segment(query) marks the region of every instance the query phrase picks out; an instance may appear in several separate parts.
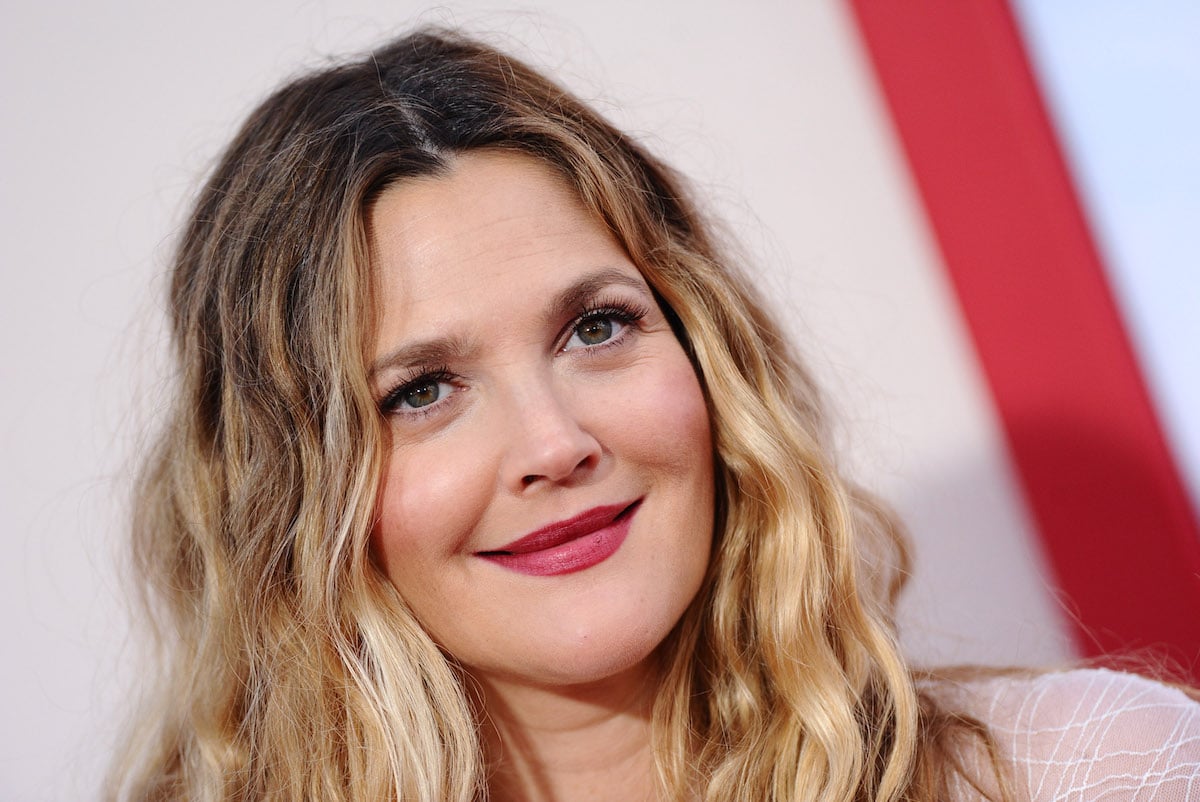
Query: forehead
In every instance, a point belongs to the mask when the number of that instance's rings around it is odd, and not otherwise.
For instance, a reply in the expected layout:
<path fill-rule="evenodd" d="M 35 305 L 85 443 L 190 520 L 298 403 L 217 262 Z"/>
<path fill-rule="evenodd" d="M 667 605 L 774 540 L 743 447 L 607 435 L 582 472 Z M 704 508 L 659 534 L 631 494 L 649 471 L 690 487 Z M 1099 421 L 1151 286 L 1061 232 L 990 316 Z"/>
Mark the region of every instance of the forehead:
<path fill-rule="evenodd" d="M 504 152 L 478 151 L 457 158 L 447 173 L 400 182 L 383 192 L 370 212 L 371 263 L 381 300 L 380 349 L 405 337 L 440 335 L 452 325 L 496 319 L 542 293 L 555 291 L 589 270 L 614 268 L 638 275 L 621 246 L 579 199 L 559 173 L 529 156 Z"/>

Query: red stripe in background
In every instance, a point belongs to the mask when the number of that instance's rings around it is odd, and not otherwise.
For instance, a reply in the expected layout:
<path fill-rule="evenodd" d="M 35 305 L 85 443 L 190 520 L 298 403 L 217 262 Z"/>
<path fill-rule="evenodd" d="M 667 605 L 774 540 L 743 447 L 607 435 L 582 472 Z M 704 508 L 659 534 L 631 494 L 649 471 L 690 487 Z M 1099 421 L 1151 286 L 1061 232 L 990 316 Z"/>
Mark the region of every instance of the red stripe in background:
<path fill-rule="evenodd" d="M 1200 682 L 1200 528 L 1169 452 L 1104 275 L 1103 268 L 1039 94 L 1010 9 L 1002 0 L 850 0 L 1002 419 L 1013 459 L 1069 611 L 1077 617 L 1077 647 L 1088 656 L 1147 647 L 1162 648 Z"/>

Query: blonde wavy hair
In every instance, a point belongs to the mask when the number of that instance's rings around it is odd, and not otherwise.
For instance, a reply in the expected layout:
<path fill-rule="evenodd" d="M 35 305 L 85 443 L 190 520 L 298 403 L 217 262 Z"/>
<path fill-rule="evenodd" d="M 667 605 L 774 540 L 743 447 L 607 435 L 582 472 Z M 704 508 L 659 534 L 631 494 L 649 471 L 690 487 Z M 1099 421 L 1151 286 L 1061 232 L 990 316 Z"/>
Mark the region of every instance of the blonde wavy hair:
<path fill-rule="evenodd" d="M 662 648 L 664 671 L 651 722 L 661 790 L 671 800 L 935 800 L 952 772 L 962 773 L 965 747 L 995 755 L 982 725 L 938 709 L 899 654 L 890 613 L 906 572 L 903 542 L 887 512 L 841 477 L 831 455 L 818 393 L 747 281 L 726 260 L 676 174 L 570 94 L 517 60 L 453 33 L 422 30 L 355 61 L 294 80 L 262 103 L 237 135 L 199 195 L 175 258 L 169 295 L 179 387 L 172 413 L 140 484 L 133 547 L 162 645 L 161 687 L 135 731 L 109 793 L 114 798 L 145 800 L 474 800 L 486 797 L 486 768 L 471 700 L 459 669 L 436 646 L 374 563 L 368 546 L 383 458 L 382 422 L 366 378 L 367 350 L 375 322 L 366 220 L 374 198 L 395 181 L 442 172 L 464 151 L 486 147 L 520 151 L 556 168 L 626 249 L 663 304 L 704 385 L 714 429 L 718 497 L 713 558 L 702 589 Z"/>

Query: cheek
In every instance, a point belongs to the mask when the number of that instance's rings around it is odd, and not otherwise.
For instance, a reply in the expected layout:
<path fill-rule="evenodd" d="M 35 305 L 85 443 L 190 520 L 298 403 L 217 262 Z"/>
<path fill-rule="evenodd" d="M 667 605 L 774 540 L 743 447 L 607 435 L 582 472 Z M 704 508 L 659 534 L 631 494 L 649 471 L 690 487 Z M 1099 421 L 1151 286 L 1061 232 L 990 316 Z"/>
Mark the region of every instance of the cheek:
<path fill-rule="evenodd" d="M 685 476 L 701 482 L 706 475 L 711 482 L 711 430 L 706 402 L 693 368 L 681 351 L 651 372 L 648 380 L 643 383 L 641 392 L 629 396 L 641 398 L 641 402 L 627 406 L 629 430 L 635 437 L 632 443 L 650 460 L 658 462 L 668 474 Z"/>
<path fill-rule="evenodd" d="M 452 460 L 447 456 L 464 451 L 446 445 L 431 444 L 395 450 L 389 459 L 380 488 L 376 524 L 371 538 L 377 557 L 387 576 L 411 604 L 414 589 L 426 585 L 431 564 L 452 554 L 468 537 L 486 505 L 488 483 L 483 476 L 484 468 L 467 460 Z"/>

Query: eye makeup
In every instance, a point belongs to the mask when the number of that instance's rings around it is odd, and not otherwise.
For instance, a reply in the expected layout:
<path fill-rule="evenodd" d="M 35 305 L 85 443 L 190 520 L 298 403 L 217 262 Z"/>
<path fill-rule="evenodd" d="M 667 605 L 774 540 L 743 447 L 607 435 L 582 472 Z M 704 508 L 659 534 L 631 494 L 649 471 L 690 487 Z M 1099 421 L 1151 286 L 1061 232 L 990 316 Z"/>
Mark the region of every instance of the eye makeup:
<path fill-rule="evenodd" d="M 623 344 L 639 322 L 651 313 L 651 306 L 644 301 L 621 297 L 622 293 L 611 287 L 595 287 L 591 281 L 567 290 L 575 304 L 571 319 L 556 337 L 555 353 L 581 357 L 598 356 L 608 349 Z M 403 349 L 399 352 L 415 358 L 404 373 L 383 392 L 377 402 L 380 412 L 388 417 L 417 418 L 431 414 L 443 407 L 454 394 L 462 389 L 463 378 L 451 369 L 447 354 L 450 350 L 465 357 L 462 347 L 449 348 L 446 344 L 458 340 L 435 340 Z M 560 314 L 568 312 L 561 306 L 562 296 L 551 307 Z M 622 280 L 622 286 L 633 283 Z M 420 357 L 433 357 L 427 361 Z"/>

